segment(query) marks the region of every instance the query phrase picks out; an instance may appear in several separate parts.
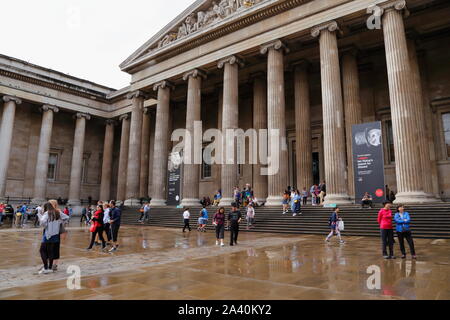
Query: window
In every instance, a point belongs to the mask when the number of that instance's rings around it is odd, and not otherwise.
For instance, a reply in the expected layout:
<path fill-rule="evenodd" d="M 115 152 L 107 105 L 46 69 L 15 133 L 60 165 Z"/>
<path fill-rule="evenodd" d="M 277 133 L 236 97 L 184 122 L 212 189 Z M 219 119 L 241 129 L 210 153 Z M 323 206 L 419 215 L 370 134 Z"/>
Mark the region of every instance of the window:
<path fill-rule="evenodd" d="M 445 142 L 446 155 L 447 159 L 450 159 L 450 113 L 444 113 L 446 114 L 442 114 L 443 127 Z"/>
<path fill-rule="evenodd" d="M 207 179 L 212 177 L 212 172 L 211 159 L 208 154 L 209 159 L 206 159 L 202 158 L 201 177 L 201 179 Z M 205 148 L 202 149 L 202 154 L 204 154 L 204 152 Z M 205 161 L 206 160 L 208 161 Z"/>
<path fill-rule="evenodd" d="M 56 180 L 56 176 L 58 161 L 59 155 L 56 153 L 50 153 L 49 156 L 48 168 L 47 179 L 52 181 Z"/>
<path fill-rule="evenodd" d="M 386 148 L 387 150 L 388 160 L 390 164 L 395 163 L 395 153 L 394 142 L 393 129 L 392 122 L 393 121 L 390 120 L 386 121 L 386 130 L 387 144 Z"/>

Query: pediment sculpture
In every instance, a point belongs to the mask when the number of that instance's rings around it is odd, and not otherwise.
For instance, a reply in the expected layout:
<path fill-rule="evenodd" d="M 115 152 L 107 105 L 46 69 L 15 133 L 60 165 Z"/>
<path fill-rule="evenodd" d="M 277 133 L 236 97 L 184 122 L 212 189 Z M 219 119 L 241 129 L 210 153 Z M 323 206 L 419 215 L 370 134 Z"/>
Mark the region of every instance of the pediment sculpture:
<path fill-rule="evenodd" d="M 195 12 L 191 14 L 175 29 L 165 35 L 158 43 L 157 49 L 164 47 L 173 42 L 201 30 L 206 27 L 220 21 L 237 12 L 245 10 L 252 7 L 257 4 L 268 0 L 218 0 L 212 2 L 212 4 L 208 10 Z"/>

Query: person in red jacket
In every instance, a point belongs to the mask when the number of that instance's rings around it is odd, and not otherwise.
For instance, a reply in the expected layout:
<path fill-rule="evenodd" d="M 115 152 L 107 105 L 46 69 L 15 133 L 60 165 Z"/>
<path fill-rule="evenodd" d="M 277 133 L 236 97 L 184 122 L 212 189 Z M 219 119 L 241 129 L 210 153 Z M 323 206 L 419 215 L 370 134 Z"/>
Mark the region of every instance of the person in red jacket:
<path fill-rule="evenodd" d="M 393 221 L 393 217 L 391 209 L 392 203 L 388 202 L 383 203 L 384 207 L 379 211 L 378 216 L 378 224 L 380 225 L 382 245 L 382 254 L 385 259 L 395 259 L 394 252 L 394 236 Z M 387 247 L 389 247 L 389 256 L 387 251 Z"/>
<path fill-rule="evenodd" d="M 90 230 L 92 235 L 90 244 L 87 250 L 91 250 L 94 244 L 97 234 L 102 243 L 102 249 L 103 251 L 106 247 L 106 243 L 103 236 L 104 226 L 103 217 L 104 219 L 104 214 L 103 209 L 101 205 L 97 205 L 96 211 L 93 215 L 92 219 L 91 220 L 91 228 Z"/>

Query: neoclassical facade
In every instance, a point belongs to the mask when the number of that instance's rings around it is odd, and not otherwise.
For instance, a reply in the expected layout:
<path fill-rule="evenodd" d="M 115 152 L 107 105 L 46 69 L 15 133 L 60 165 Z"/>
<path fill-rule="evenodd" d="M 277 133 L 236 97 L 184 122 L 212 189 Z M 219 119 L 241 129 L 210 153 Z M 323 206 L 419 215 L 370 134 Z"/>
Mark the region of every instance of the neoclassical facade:
<path fill-rule="evenodd" d="M 407 203 L 428 203 L 450 200 L 450 7 L 449 1 L 431 0 L 384 1 L 380 0 L 227 0 L 218 1 L 198 0 L 121 64 L 121 69 L 131 75 L 131 86 L 117 91 L 0 55 L 0 94 L 4 97 L 0 135 L 0 198 L 33 199 L 37 202 L 49 197 L 63 197 L 76 206 L 89 197 L 104 200 L 115 198 L 131 206 L 141 197 L 151 196 L 154 206 L 165 206 L 168 192 L 168 158 L 173 145 L 170 134 L 176 129 L 185 128 L 191 132 L 196 121 L 202 121 L 204 129 L 277 129 L 281 134 L 280 170 L 274 175 L 260 175 L 261 164 L 185 165 L 182 172 L 182 204 L 193 205 L 203 196 L 212 196 L 216 190 L 222 189 L 225 204 L 230 204 L 234 185 L 252 184 L 258 199 L 267 199 L 267 205 L 279 205 L 282 193 L 288 184 L 300 188 L 327 181 L 327 203 L 345 204 L 354 201 L 351 131 L 353 124 L 382 121 L 386 185 L 397 193 L 397 201 Z"/>

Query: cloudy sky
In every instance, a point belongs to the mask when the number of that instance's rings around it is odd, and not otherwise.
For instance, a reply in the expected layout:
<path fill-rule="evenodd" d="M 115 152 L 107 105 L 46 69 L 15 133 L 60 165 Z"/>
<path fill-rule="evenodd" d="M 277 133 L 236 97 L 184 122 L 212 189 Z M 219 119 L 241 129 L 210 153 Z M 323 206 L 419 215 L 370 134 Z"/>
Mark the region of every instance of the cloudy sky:
<path fill-rule="evenodd" d="M 0 9 L 1 13 L 0 24 L 1 35 L 0 48 L 0 54 L 12 56 L 36 64 L 117 89 L 128 85 L 130 80 L 129 75 L 119 70 L 119 64 L 135 51 L 139 47 L 190 5 L 195 0 L 37 0 L 1 0 Z"/>

